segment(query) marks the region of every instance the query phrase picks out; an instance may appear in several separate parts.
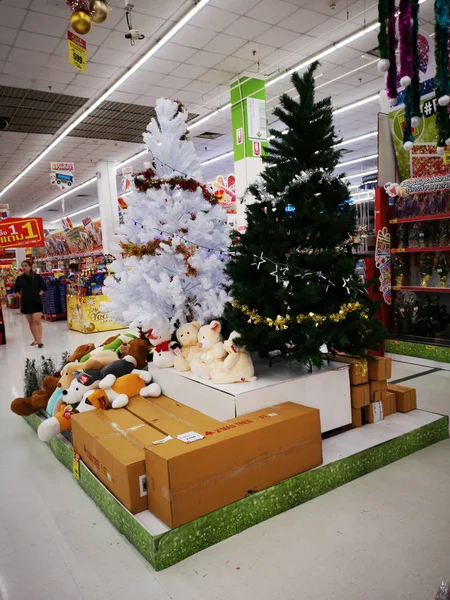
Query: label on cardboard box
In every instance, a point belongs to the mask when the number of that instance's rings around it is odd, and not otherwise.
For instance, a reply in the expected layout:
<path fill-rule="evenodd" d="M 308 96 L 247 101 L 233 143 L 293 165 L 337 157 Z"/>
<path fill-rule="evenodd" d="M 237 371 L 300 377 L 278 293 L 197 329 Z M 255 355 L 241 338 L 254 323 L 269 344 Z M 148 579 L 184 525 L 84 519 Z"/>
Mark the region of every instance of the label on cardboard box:
<path fill-rule="evenodd" d="M 377 401 L 379 402 L 375 402 L 372 404 L 373 410 L 373 419 L 374 423 L 378 422 L 383 420 L 383 406 L 381 401 Z"/>
<path fill-rule="evenodd" d="M 159 440 L 155 441 L 151 444 L 153 445 L 157 445 L 165 443 L 173 439 L 173 437 L 169 435 Z"/>
<path fill-rule="evenodd" d="M 205 436 L 193 431 L 176 436 L 179 440 L 185 443 L 189 444 L 199 440 L 204 439 Z"/>

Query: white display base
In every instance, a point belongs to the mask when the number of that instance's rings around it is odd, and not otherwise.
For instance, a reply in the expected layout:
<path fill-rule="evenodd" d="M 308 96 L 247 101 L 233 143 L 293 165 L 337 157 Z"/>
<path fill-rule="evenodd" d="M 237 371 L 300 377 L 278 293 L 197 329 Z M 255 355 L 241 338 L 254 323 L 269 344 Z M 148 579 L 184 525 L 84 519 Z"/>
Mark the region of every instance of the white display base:
<path fill-rule="evenodd" d="M 155 382 L 159 383 L 164 394 L 179 402 L 220 421 L 224 421 L 288 401 L 319 409 L 321 414 L 321 423 L 322 433 L 330 431 L 350 424 L 352 420 L 348 365 L 343 363 L 325 363 L 322 369 L 314 369 L 312 373 L 305 367 L 298 363 L 283 361 L 275 362 L 271 368 L 265 361 L 254 360 L 257 381 L 251 383 L 215 384 L 211 381 L 198 378 L 192 372 L 180 373 L 173 369 L 159 369 L 150 363 L 149 368 Z"/>

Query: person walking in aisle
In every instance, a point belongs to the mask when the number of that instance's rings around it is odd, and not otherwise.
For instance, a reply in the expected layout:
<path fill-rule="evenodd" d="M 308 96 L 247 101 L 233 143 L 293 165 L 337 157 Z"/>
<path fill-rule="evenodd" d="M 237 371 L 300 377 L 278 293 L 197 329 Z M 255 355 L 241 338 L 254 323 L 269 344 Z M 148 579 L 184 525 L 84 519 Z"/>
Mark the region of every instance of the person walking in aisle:
<path fill-rule="evenodd" d="M 29 260 L 24 260 L 21 265 L 24 273 L 17 277 L 15 284 L 14 291 L 16 295 L 21 298 L 21 312 L 26 316 L 34 341 L 30 344 L 33 346 L 43 347 L 42 338 L 42 313 L 43 309 L 41 296 L 45 293 L 47 287 L 42 277 L 33 271 L 32 264 Z"/>

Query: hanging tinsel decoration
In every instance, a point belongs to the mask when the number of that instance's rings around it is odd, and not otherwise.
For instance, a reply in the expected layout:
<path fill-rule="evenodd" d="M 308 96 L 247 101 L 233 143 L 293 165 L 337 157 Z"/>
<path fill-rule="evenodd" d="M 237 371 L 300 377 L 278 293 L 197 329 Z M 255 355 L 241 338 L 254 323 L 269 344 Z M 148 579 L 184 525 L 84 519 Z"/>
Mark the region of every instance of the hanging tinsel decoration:
<path fill-rule="evenodd" d="M 387 73 L 387 94 L 393 107 L 397 102 L 397 79 L 398 75 L 397 70 L 396 53 L 398 41 L 396 34 L 396 15 L 395 0 L 388 0 L 388 13 L 387 34 L 389 53 L 389 65 Z"/>
<path fill-rule="evenodd" d="M 445 145 L 450 143 L 450 126 L 448 110 L 448 106 L 450 103 L 450 84 L 449 79 L 450 73 L 449 66 L 449 54 L 448 50 L 449 42 L 450 14 L 450 6 L 448 0 L 435 0 L 435 53 L 436 75 L 436 96 L 437 100 L 436 113 L 436 124 L 438 137 L 437 142 L 437 150 L 438 154 L 444 154 Z"/>
<path fill-rule="evenodd" d="M 400 0 L 398 26 L 400 42 L 400 68 L 399 73 L 401 85 L 406 88 L 411 84 L 413 75 L 413 61 L 412 38 L 412 23 L 411 0 Z"/>
<path fill-rule="evenodd" d="M 377 65 L 378 70 L 383 73 L 387 72 L 389 68 L 389 51 L 387 31 L 387 25 L 389 14 L 389 4 L 388 0 L 379 0 L 378 11 L 378 18 L 380 25 L 380 29 L 378 35 L 378 42 L 380 59 Z"/>
<path fill-rule="evenodd" d="M 419 0 L 411 0 L 412 31 L 411 29 L 412 37 L 413 69 L 413 73 L 411 85 L 412 100 L 411 109 L 411 123 L 414 128 L 418 127 L 423 119 L 420 104 L 420 67 L 419 36 L 419 21 L 418 17 L 419 13 Z"/>

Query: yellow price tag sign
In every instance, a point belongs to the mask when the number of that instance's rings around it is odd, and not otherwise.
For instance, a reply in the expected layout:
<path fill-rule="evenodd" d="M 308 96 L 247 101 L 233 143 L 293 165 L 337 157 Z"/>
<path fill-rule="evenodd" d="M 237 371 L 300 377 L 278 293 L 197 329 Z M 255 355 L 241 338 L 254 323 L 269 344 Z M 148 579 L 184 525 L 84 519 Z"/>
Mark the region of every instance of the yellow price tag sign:
<path fill-rule="evenodd" d="M 86 42 L 81 38 L 70 31 L 68 31 L 68 57 L 69 63 L 78 69 L 82 72 L 86 72 Z"/>
<path fill-rule="evenodd" d="M 427 345 L 425 346 L 426 350 L 435 350 L 436 348 L 435 346 L 431 345 Z"/>
<path fill-rule="evenodd" d="M 450 164 L 450 150 L 445 150 L 443 158 L 444 165 L 445 164 L 447 165 Z"/>
<path fill-rule="evenodd" d="M 398 220 L 397 222 L 397 219 L 393 219 L 389 221 L 391 225 L 392 224 L 397 224 Z"/>
<path fill-rule="evenodd" d="M 395 251 L 398 253 L 405 253 L 405 248 L 399 248 Z"/>
<path fill-rule="evenodd" d="M 74 477 L 78 480 L 80 479 L 80 455 L 76 453 L 74 453 L 72 469 Z"/>

